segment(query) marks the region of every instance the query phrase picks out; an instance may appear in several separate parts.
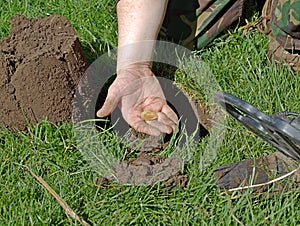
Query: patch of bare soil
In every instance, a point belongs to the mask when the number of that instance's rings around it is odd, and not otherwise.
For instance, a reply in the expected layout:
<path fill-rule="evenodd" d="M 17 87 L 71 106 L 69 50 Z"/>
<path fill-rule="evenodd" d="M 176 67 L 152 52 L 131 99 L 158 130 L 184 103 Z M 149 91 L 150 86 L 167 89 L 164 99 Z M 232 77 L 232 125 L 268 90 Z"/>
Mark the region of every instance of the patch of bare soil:
<path fill-rule="evenodd" d="M 153 155 L 144 152 L 140 152 L 137 156 L 137 158 L 133 158 L 123 161 L 114 163 L 114 168 L 116 172 L 117 182 L 123 184 L 139 184 L 152 185 L 158 182 L 164 182 L 164 187 L 172 187 L 179 186 L 182 188 L 186 186 L 188 179 L 186 175 L 182 175 L 182 171 L 183 163 L 182 159 L 176 157 L 172 157 L 166 158 L 161 156 Z M 96 182 L 97 185 L 102 185 L 113 181 L 115 178 L 109 178 L 99 177 Z"/>
<path fill-rule="evenodd" d="M 19 15 L 11 17 L 11 28 L 9 36 L 0 40 L 0 125 L 8 128 L 12 130 L 24 130 L 29 123 L 34 124 L 46 118 L 51 122 L 56 123 L 70 120 L 72 113 L 72 103 L 76 86 L 82 77 L 87 65 L 77 36 L 74 29 L 67 19 L 59 15 L 55 15 L 35 19 L 26 17 Z"/>

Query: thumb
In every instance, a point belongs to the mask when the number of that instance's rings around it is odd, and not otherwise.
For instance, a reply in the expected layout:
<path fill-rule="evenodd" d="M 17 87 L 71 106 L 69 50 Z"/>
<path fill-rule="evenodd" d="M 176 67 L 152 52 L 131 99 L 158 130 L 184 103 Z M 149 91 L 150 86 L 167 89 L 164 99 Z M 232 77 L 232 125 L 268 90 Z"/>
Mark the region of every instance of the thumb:
<path fill-rule="evenodd" d="M 119 98 L 116 96 L 112 96 L 108 95 L 102 107 L 98 110 L 96 114 L 97 116 L 97 117 L 101 118 L 107 116 L 113 112 L 117 105 L 119 101 Z"/>

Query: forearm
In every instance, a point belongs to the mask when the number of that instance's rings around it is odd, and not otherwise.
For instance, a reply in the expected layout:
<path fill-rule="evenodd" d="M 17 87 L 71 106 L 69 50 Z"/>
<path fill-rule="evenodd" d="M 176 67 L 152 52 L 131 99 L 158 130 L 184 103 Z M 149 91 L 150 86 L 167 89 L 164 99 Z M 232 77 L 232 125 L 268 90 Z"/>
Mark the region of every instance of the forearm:
<path fill-rule="evenodd" d="M 151 64 L 154 46 L 154 40 L 156 40 L 159 31 L 164 18 L 168 0 L 122 0 L 117 3 L 118 27 L 118 65 L 117 71 L 129 65 L 137 64 L 138 63 L 150 67 Z"/>

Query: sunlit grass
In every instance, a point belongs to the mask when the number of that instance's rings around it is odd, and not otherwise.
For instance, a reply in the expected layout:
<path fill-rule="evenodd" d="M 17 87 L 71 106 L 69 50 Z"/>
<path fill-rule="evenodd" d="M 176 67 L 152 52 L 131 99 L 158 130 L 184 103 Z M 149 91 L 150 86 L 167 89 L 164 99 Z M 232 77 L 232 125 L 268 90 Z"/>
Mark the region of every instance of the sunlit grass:
<path fill-rule="evenodd" d="M 189 178 L 188 186 L 182 190 L 177 189 L 170 191 L 159 184 L 154 186 L 126 186 L 113 183 L 106 186 L 95 187 L 95 180 L 99 174 L 82 155 L 76 142 L 73 125 L 69 123 L 54 125 L 46 121 L 32 127 L 29 131 L 16 133 L 3 129 L 0 134 L 0 195 L 0 225 L 78 225 L 79 223 L 67 218 L 64 211 L 55 200 L 26 170 L 25 165 L 50 184 L 61 197 L 65 199 L 73 210 L 92 225 L 233 225 L 298 225 L 300 221 L 299 191 L 291 192 L 262 200 L 249 192 L 239 195 L 235 193 L 230 195 L 223 193 L 216 188 L 213 173 L 215 168 L 221 165 L 272 153 L 274 149 L 251 133 L 235 121 L 228 117 L 224 138 L 217 150 L 218 155 L 205 169 L 201 168 L 203 155 L 210 137 L 203 138 L 195 148 L 185 170 Z M 267 37 L 253 30 L 243 34 L 242 30 L 236 29 L 226 36 L 216 40 L 206 49 L 198 53 L 203 62 L 208 66 L 222 90 L 229 92 L 249 102 L 269 115 L 283 110 L 300 112 L 299 98 L 300 94 L 299 84 L 300 80 L 299 73 L 293 73 L 289 68 L 274 64 L 267 59 Z M 9 35 L 9 17 L 17 13 L 30 17 L 36 17 L 54 14 L 60 14 L 66 17 L 74 27 L 84 48 L 84 52 L 90 63 L 103 53 L 116 46 L 116 28 L 115 1 L 102 0 L 98 1 L 4 1 L 0 3 L 1 10 L 0 38 Z M 120 140 L 110 134 L 108 138 L 100 135 L 99 139 L 105 140 L 107 145 L 112 148 L 111 153 L 117 159 L 121 158 L 119 146 Z M 198 84 L 188 77 L 176 78 L 191 93 L 197 96 Z"/>

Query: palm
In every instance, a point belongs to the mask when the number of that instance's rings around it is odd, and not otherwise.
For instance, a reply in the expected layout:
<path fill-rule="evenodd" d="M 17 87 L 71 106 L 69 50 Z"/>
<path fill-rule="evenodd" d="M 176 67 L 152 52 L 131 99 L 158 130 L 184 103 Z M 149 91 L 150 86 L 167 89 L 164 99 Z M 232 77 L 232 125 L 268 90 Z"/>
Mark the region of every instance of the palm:
<path fill-rule="evenodd" d="M 109 89 L 107 98 L 102 108 L 97 112 L 98 116 L 105 116 L 105 113 L 111 113 L 118 103 L 124 118 L 129 125 L 138 131 L 153 135 L 158 135 L 162 132 L 165 133 L 170 133 L 175 129 L 177 121 L 177 117 L 176 115 L 167 104 L 163 92 L 159 83 L 151 71 L 147 70 L 142 72 L 145 76 L 140 76 L 141 71 L 131 70 L 127 70 L 120 74 L 119 74 Z M 141 113 L 146 110 L 150 110 L 157 113 L 157 120 L 145 121 L 141 118 Z"/>

